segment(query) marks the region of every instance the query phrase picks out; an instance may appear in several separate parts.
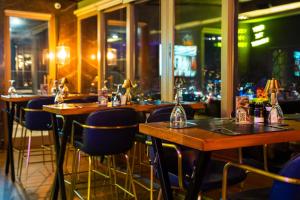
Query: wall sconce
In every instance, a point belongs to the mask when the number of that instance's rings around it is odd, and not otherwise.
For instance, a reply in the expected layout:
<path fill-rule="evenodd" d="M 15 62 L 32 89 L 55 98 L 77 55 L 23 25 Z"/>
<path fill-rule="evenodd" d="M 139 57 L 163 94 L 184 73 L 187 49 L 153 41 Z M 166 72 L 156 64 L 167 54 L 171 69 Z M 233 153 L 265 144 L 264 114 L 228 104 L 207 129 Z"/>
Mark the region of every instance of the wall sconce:
<path fill-rule="evenodd" d="M 62 45 L 56 47 L 56 63 L 59 65 L 63 65 L 70 64 L 70 47 Z"/>

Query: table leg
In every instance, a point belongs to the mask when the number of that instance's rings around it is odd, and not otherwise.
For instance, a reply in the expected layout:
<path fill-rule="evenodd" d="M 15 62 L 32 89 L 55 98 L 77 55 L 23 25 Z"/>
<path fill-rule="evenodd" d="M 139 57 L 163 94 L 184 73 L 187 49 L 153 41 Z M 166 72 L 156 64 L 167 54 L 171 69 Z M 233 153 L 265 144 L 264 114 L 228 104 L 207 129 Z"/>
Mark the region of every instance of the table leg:
<path fill-rule="evenodd" d="M 10 107 L 9 102 L 6 102 L 7 112 L 7 117 L 8 127 L 7 125 L 8 131 L 7 130 L 8 135 L 8 139 L 7 152 L 7 156 L 5 170 L 6 175 L 8 175 L 9 171 L 9 164 L 11 168 L 11 179 L 14 183 L 15 179 L 14 163 L 13 152 L 12 136 L 13 132 L 13 125 L 15 110 L 15 104 L 13 101 Z"/>
<path fill-rule="evenodd" d="M 163 197 L 164 200 L 171 200 L 173 199 L 171 187 L 167 169 L 166 168 L 164 155 L 163 150 L 162 143 L 161 139 L 156 138 L 152 137 L 153 146 L 154 148 L 154 152 L 156 156 L 156 159 L 157 163 L 156 163 L 160 181 Z"/>
<path fill-rule="evenodd" d="M 63 129 L 64 133 L 62 135 L 61 141 L 61 145 L 59 141 L 59 136 L 57 126 L 57 121 L 56 114 L 52 114 L 52 120 L 54 136 L 55 149 L 56 153 L 56 164 L 57 166 L 55 176 L 56 177 L 54 181 L 53 188 L 52 192 L 51 199 L 58 199 L 58 192 L 60 189 L 61 199 L 66 199 L 66 194 L 64 181 L 63 166 L 65 151 L 66 150 L 67 136 L 66 132 Z"/>
<path fill-rule="evenodd" d="M 195 164 L 191 178 L 191 179 L 185 200 L 195 200 L 198 198 L 198 194 L 200 191 L 203 179 L 207 171 L 207 169 L 210 159 L 211 152 L 199 152 L 199 154 Z"/>

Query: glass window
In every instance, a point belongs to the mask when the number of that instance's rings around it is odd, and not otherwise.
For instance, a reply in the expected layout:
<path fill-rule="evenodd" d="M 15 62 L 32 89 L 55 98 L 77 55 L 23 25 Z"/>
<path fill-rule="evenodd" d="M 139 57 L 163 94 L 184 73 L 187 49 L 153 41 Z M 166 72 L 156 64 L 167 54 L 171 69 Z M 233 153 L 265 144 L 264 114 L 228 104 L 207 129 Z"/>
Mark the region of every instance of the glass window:
<path fill-rule="evenodd" d="M 48 22 L 44 21 L 28 19 L 17 17 L 9 17 L 10 31 L 11 59 L 11 79 L 15 81 L 15 88 L 21 93 L 37 93 L 40 88 L 41 84 L 46 84 L 49 66 L 49 58 L 48 35 Z"/>
<path fill-rule="evenodd" d="M 268 79 L 274 78 L 280 81 L 281 89 L 279 96 L 279 100 L 288 100 L 299 99 L 300 85 L 300 30 L 299 26 L 300 16 L 299 11 L 299 3 L 292 3 L 295 1 L 286 1 L 282 0 L 269 3 L 259 1 L 239 2 L 238 29 L 238 64 L 236 72 L 236 93 L 239 95 L 247 95 L 251 97 L 262 97 L 260 90 L 264 88 Z"/>
<path fill-rule="evenodd" d="M 209 98 L 220 99 L 220 91 L 221 75 L 220 76 L 221 67 L 221 0 L 215 1 L 207 1 L 201 0 L 197 1 L 181 0 L 175 0 L 175 34 L 174 57 L 174 84 L 182 83 L 184 88 L 183 95 L 183 101 L 207 100 Z"/>
<path fill-rule="evenodd" d="M 126 76 L 126 18 L 126 8 L 122 8 L 114 11 L 105 13 L 106 38 L 106 59 L 105 74 L 105 78 L 108 82 L 107 86 L 111 89 L 117 84 L 122 84 Z"/>
<path fill-rule="evenodd" d="M 136 32 L 135 63 L 135 80 L 139 86 L 139 88 L 144 95 L 149 98 L 156 99 L 160 99 L 160 79 L 159 60 L 161 40 L 160 27 L 160 0 L 151 0 L 149 1 L 145 1 L 139 2 L 135 4 L 135 21 Z"/>
<path fill-rule="evenodd" d="M 88 18 L 84 19 L 81 20 L 81 91 L 84 93 L 96 93 L 97 91 L 97 82 L 98 64 L 97 41 L 97 16 L 93 16 Z"/>

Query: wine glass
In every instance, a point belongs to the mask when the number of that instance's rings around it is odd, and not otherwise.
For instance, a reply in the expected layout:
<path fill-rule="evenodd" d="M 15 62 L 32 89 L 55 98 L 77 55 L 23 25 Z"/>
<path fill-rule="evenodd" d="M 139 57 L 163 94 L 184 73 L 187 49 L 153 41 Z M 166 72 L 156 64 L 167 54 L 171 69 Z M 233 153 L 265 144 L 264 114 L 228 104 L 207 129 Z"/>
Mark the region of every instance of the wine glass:
<path fill-rule="evenodd" d="M 62 87 L 64 86 L 60 85 L 59 88 L 59 89 L 56 94 L 54 101 L 55 104 L 62 104 L 64 101 L 64 96 L 62 90 L 64 89 Z"/>
<path fill-rule="evenodd" d="M 16 80 L 9 80 L 10 84 L 10 86 L 8 90 L 8 95 L 11 96 L 16 96 L 17 95 L 15 87 L 13 86 L 15 81 Z"/>
<path fill-rule="evenodd" d="M 170 118 L 170 127 L 173 128 L 184 128 L 186 126 L 187 120 L 186 114 L 184 109 L 180 103 L 180 101 L 179 94 L 181 89 L 180 87 L 180 83 L 177 87 L 176 85 L 177 93 L 177 99 L 176 104 L 173 109 Z"/>

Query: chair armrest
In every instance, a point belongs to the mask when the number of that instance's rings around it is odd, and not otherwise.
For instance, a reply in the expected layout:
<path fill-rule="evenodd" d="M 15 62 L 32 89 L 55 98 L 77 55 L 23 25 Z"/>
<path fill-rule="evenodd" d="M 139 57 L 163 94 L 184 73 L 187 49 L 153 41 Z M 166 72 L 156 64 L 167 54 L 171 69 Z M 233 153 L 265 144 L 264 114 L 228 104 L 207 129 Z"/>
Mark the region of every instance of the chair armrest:
<path fill-rule="evenodd" d="M 250 172 L 267 177 L 275 180 L 287 183 L 300 185 L 300 179 L 292 178 L 287 177 L 276 174 L 266 171 L 256 168 L 246 165 L 229 162 L 224 166 L 223 173 L 222 194 L 222 200 L 226 200 L 227 186 L 227 181 L 228 171 L 230 167 L 234 167 L 242 169 L 246 171 Z"/>
<path fill-rule="evenodd" d="M 42 109 L 38 109 L 26 108 L 25 108 L 20 109 L 23 110 L 26 112 L 46 112 Z"/>
<path fill-rule="evenodd" d="M 61 120 L 62 122 L 62 126 L 60 130 L 65 130 L 65 120 L 64 116 L 60 115 L 56 115 L 56 118 Z"/>
<path fill-rule="evenodd" d="M 180 189 L 183 189 L 183 176 L 182 159 L 182 154 L 180 149 L 177 145 L 169 143 L 162 143 L 162 147 L 165 148 L 167 148 L 175 150 L 177 155 L 178 174 L 178 184 Z M 152 142 L 148 140 L 146 141 L 146 145 L 151 146 L 152 144 Z"/>

